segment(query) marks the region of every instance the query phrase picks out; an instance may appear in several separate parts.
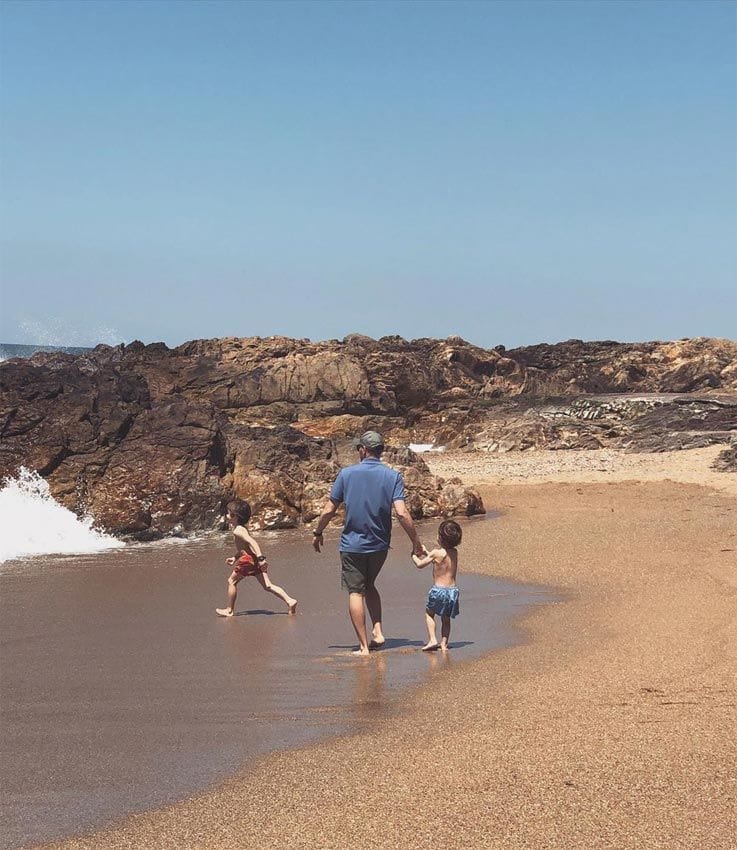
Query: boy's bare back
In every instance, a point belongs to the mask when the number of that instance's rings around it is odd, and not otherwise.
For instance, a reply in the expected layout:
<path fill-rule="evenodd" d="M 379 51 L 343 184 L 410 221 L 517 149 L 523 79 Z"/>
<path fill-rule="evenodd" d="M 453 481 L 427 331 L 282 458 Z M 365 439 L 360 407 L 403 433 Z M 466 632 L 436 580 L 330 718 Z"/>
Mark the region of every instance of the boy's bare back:
<path fill-rule="evenodd" d="M 456 548 L 440 548 L 432 550 L 428 553 L 427 558 L 432 559 L 433 567 L 433 581 L 437 586 L 451 587 L 455 586 L 458 567 L 458 552 Z"/>

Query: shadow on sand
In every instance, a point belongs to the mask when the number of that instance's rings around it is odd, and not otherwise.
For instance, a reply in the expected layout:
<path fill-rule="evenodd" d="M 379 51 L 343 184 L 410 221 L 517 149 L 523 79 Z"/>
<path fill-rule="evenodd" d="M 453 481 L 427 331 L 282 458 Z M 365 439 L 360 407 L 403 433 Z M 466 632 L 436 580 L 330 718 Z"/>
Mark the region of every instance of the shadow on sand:
<path fill-rule="evenodd" d="M 420 648 L 424 646 L 424 641 L 420 640 L 412 640 L 404 638 L 387 638 L 383 645 L 370 648 L 372 652 L 383 652 L 388 650 L 397 649 Z M 329 645 L 327 649 L 334 650 L 354 650 L 358 648 L 356 644 L 339 645 L 333 644 Z M 475 641 L 451 641 L 449 648 L 455 649 L 473 645 Z"/>

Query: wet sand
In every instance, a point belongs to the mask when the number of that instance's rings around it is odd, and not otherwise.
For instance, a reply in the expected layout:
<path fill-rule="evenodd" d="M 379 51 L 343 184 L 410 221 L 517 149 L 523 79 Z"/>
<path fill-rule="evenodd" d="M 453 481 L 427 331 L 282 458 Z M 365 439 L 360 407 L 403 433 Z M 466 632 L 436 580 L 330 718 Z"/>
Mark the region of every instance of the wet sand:
<path fill-rule="evenodd" d="M 450 663 L 437 678 L 399 699 L 390 716 L 371 717 L 361 731 L 298 750 L 273 753 L 234 780 L 181 804 L 137 816 L 106 832 L 53 845 L 62 848 L 352 848 L 534 848 L 570 850 L 676 848 L 719 850 L 734 847 L 737 746 L 735 742 L 737 503 L 731 482 L 719 489 L 677 481 L 684 464 L 705 482 L 710 475 L 700 454 L 677 453 L 669 470 L 637 482 L 629 471 L 586 482 L 515 483 L 510 472 L 501 485 L 483 460 L 468 455 L 431 461 L 441 473 L 450 467 L 481 488 L 487 505 L 504 512 L 498 521 L 475 525 L 466 538 L 479 556 L 464 562 L 479 572 L 561 587 L 567 601 L 535 609 L 523 619 L 528 641 L 464 664 Z"/>
<path fill-rule="evenodd" d="M 346 615 L 335 553 L 336 532 L 327 535 L 327 552 L 319 556 L 312 551 L 310 532 L 260 536 L 270 558 L 272 579 L 298 597 L 298 615 L 288 617 L 285 605 L 250 579 L 240 582 L 236 617 L 218 618 L 213 609 L 225 601 L 226 537 L 195 543 L 134 547 L 81 557 L 34 559 L 0 566 L 0 683 L 2 688 L 0 848 L 10 848 L 101 828 L 130 814 L 179 801 L 227 779 L 265 753 L 363 729 L 381 715 L 391 716 L 397 693 L 426 679 L 436 661 L 419 651 L 425 638 L 423 604 L 431 576 L 414 568 L 399 540 L 381 574 L 389 639 L 380 656 L 363 665 L 351 657 L 354 636 Z M 461 583 L 464 622 L 452 636 L 455 658 L 470 659 L 514 642 L 512 619 L 522 606 L 550 598 L 548 593 L 477 575 L 466 575 Z M 469 520 L 469 527 L 494 520 Z"/>

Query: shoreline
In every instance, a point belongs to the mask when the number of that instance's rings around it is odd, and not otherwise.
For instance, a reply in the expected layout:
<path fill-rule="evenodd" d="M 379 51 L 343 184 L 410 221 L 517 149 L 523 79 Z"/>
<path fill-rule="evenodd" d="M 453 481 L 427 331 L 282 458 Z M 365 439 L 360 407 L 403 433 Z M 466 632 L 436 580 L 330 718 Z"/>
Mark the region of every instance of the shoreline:
<path fill-rule="evenodd" d="M 564 602 L 535 608 L 514 623 L 523 632 L 520 643 L 468 662 L 448 665 L 438 677 L 398 698 L 387 718 L 378 705 L 374 722 L 360 735 L 329 740 L 304 749 L 274 752 L 224 785 L 168 808 L 138 815 L 95 835 L 43 845 L 49 848 L 202 848 L 261 847 L 346 848 L 353 846 L 425 848 L 440 838 L 449 848 L 657 848 L 729 847 L 735 794 L 734 687 L 735 594 L 736 510 L 731 473 L 715 473 L 728 485 L 719 492 L 705 485 L 704 455 L 720 446 L 662 459 L 665 480 L 612 480 L 616 472 L 599 481 L 496 480 L 476 455 L 465 455 L 464 482 L 480 487 L 488 508 L 499 506 L 504 512 L 492 523 L 467 526 L 481 537 L 476 571 L 562 591 Z M 460 474 L 460 456 L 436 456 L 430 465 L 438 475 Z M 544 456 L 537 477 L 552 474 Z M 701 464 L 702 482 L 690 480 Z M 444 772 L 439 796 L 432 792 Z M 462 616 L 453 631 L 462 636 Z"/>
<path fill-rule="evenodd" d="M 403 546 L 388 557 L 381 583 L 385 599 L 392 601 L 387 647 L 363 665 L 352 656 L 353 642 L 334 558 L 319 556 L 292 535 L 292 543 L 269 547 L 270 556 L 305 610 L 296 618 L 286 615 L 286 607 L 263 599 L 256 582 L 242 589 L 235 619 L 218 618 L 213 611 L 222 597 L 222 584 L 213 582 L 212 565 L 223 560 L 223 547 L 201 547 L 162 557 L 156 553 L 118 552 L 77 565 L 52 560 L 44 580 L 44 597 L 36 597 L 38 582 L 34 573 L 4 580 L 2 589 L 3 701 L 3 803 L 0 814 L 0 847 L 4 850 L 102 830 L 132 815 L 172 805 L 230 781 L 275 750 L 299 748 L 358 731 L 393 712 L 400 696 L 429 681 L 429 673 L 448 662 L 419 651 L 425 641 L 423 606 L 429 578 L 413 567 Z M 464 623 L 455 646 L 454 661 L 479 659 L 518 640 L 513 623 L 520 611 L 549 598 L 544 589 L 467 572 L 462 581 Z M 91 617 L 66 616 L 81 596 Z"/>

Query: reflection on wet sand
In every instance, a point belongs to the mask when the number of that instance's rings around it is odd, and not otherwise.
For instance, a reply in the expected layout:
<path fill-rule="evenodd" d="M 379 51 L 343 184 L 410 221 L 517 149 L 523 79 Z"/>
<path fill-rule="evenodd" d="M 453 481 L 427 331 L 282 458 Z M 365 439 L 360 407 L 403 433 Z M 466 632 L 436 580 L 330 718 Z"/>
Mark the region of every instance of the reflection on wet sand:
<path fill-rule="evenodd" d="M 385 677 L 386 673 L 386 658 L 381 650 L 367 657 L 358 659 L 359 663 L 354 664 L 353 674 L 354 678 L 353 697 L 350 706 L 352 716 L 360 722 L 383 713 L 387 706 Z"/>
<path fill-rule="evenodd" d="M 427 663 L 428 669 L 433 673 L 437 673 L 445 669 L 450 669 L 453 663 L 453 651 L 454 645 L 451 641 L 449 652 L 430 652 L 422 654 L 428 659 Z"/>

